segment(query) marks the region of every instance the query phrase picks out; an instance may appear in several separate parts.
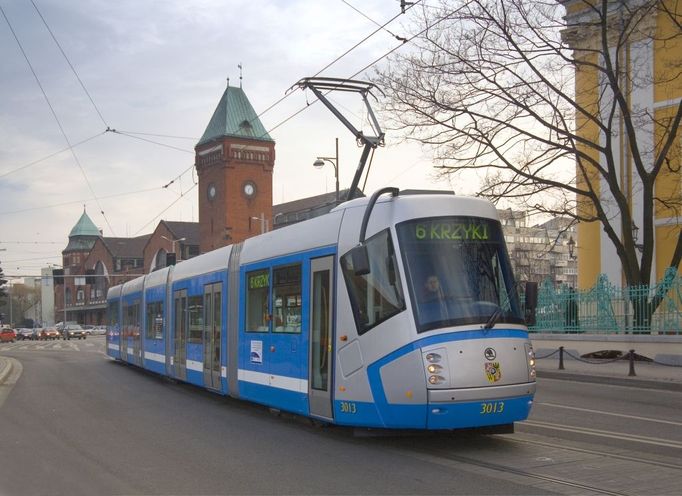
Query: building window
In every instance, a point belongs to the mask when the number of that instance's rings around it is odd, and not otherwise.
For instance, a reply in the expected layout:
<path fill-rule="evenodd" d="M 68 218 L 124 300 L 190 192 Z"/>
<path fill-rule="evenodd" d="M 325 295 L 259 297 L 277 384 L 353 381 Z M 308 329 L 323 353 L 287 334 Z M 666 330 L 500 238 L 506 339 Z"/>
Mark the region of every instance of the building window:
<path fill-rule="evenodd" d="M 83 289 L 78 289 L 77 292 L 77 302 L 81 302 L 84 301 L 85 297 L 85 293 Z"/>

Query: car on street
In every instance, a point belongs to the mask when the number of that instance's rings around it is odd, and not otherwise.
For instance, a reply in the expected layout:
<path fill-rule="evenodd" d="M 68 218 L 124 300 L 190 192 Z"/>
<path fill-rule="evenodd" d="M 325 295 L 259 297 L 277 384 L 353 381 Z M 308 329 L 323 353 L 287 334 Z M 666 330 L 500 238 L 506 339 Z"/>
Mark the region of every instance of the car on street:
<path fill-rule="evenodd" d="M 16 340 L 37 340 L 39 336 L 39 332 L 35 329 L 27 328 L 21 328 L 16 330 Z"/>
<path fill-rule="evenodd" d="M 64 326 L 63 334 L 63 338 L 68 340 L 72 339 L 86 339 L 86 331 L 78 324 L 68 324 Z"/>
<path fill-rule="evenodd" d="M 0 342 L 14 342 L 16 339 L 16 334 L 14 330 L 12 329 L 7 328 L 3 328 L 0 332 Z"/>
<path fill-rule="evenodd" d="M 39 337 L 40 340 L 51 340 L 60 339 L 61 336 L 59 331 L 54 327 L 43 328 L 40 332 Z"/>
<path fill-rule="evenodd" d="M 105 335 L 106 333 L 106 326 L 101 325 L 99 326 L 94 326 L 90 333 L 93 335 Z"/>

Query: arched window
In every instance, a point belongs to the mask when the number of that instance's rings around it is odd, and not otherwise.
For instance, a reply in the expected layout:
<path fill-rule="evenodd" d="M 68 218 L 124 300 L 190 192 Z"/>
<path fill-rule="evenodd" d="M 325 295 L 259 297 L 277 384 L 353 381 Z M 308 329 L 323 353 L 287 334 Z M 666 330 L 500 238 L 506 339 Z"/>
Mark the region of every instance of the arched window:
<path fill-rule="evenodd" d="M 65 291 L 65 303 L 66 305 L 70 305 L 72 302 L 72 295 L 71 288 L 66 288 Z"/>
<path fill-rule="evenodd" d="M 99 260 L 94 267 L 95 274 L 94 297 L 97 300 L 105 299 L 108 287 L 108 273 L 105 265 Z"/>
<path fill-rule="evenodd" d="M 166 267 L 166 257 L 167 253 L 165 249 L 161 248 L 157 252 L 152 263 L 150 268 L 150 272 Z"/>

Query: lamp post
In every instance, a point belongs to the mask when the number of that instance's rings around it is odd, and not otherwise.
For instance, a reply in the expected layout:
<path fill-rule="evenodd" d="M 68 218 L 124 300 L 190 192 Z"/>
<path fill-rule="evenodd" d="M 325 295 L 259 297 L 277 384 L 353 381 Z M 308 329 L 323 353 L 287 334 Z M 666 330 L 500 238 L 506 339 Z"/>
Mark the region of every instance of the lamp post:
<path fill-rule="evenodd" d="M 249 232 L 251 229 L 251 221 L 254 220 L 260 221 L 261 235 L 269 230 L 269 224 L 267 219 L 265 219 L 265 214 L 261 213 L 260 217 L 257 217 L 253 216 L 249 217 Z"/>
<path fill-rule="evenodd" d="M 639 229 L 633 220 L 631 227 L 632 232 L 632 236 L 635 248 L 641 252 L 643 252 L 643 249 L 644 245 L 642 244 L 638 244 L 637 241 L 638 239 Z"/>
<path fill-rule="evenodd" d="M 339 165 L 338 152 L 338 138 L 336 138 L 336 152 L 335 157 L 317 157 L 317 160 L 312 165 L 317 168 L 323 168 L 325 161 L 331 163 L 334 167 L 336 184 L 335 182 L 336 200 L 337 206 L 339 202 L 339 173 L 338 169 Z"/>
<path fill-rule="evenodd" d="M 185 241 L 186 239 L 187 238 L 171 239 L 162 235 L 161 237 L 166 240 L 172 243 L 172 253 L 176 253 L 175 250 L 175 243 L 178 242 Z"/>

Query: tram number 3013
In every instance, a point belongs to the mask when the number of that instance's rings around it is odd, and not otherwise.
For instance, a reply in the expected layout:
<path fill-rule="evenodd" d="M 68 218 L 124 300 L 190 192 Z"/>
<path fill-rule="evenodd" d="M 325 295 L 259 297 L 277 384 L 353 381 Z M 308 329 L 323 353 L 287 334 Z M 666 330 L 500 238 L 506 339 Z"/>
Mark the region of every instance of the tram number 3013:
<path fill-rule="evenodd" d="M 340 403 L 340 408 L 342 413 L 350 414 L 354 414 L 358 412 L 357 411 L 356 404 L 352 402 L 342 401 Z"/>
<path fill-rule="evenodd" d="M 479 413 L 482 415 L 497 414 L 504 412 L 504 406 L 505 406 L 503 401 L 499 401 L 497 402 L 485 402 L 481 403 L 481 409 Z"/>

